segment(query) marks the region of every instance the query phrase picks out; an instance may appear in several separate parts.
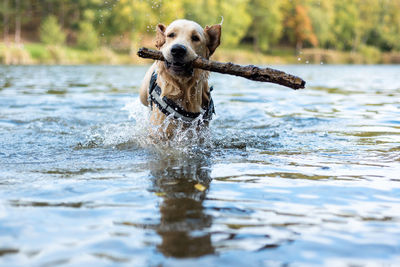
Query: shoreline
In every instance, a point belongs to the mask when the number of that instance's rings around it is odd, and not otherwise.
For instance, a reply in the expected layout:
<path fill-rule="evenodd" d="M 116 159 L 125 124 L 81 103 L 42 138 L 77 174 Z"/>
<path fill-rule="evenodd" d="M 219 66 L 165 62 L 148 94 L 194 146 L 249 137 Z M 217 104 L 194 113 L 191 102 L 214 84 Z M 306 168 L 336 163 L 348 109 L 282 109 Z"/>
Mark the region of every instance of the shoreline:
<path fill-rule="evenodd" d="M 234 62 L 240 64 L 276 65 L 321 64 L 349 64 L 360 65 L 400 64 L 400 52 L 383 53 L 377 50 L 369 49 L 358 52 L 346 52 L 334 50 L 320 49 L 316 48 L 312 49 L 304 49 L 296 55 L 294 50 L 288 49 L 274 49 L 268 54 L 253 51 L 244 47 L 230 49 L 221 47 L 218 51 L 212 58 L 212 60 L 227 62 Z M 0 64 L 3 65 L 147 65 L 152 61 L 139 58 L 136 54 L 122 53 L 117 52 L 107 47 L 102 47 L 92 51 L 83 50 L 67 46 L 47 46 L 40 43 L 26 43 L 18 45 L 0 43 Z"/>

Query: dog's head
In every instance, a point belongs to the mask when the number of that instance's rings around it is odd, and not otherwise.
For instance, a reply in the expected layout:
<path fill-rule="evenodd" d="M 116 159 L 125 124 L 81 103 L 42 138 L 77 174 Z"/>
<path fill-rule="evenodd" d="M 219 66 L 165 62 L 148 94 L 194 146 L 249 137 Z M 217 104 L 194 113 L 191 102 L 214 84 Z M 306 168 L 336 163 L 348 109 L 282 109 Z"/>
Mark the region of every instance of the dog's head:
<path fill-rule="evenodd" d="M 181 76 L 189 76 L 193 74 L 192 62 L 198 56 L 209 58 L 220 44 L 221 30 L 221 25 L 207 26 L 203 29 L 200 25 L 195 22 L 187 20 L 176 20 L 167 27 L 162 24 L 158 24 L 157 27 L 156 46 L 162 53 L 165 59 L 165 65 L 167 69 L 171 74 Z"/>

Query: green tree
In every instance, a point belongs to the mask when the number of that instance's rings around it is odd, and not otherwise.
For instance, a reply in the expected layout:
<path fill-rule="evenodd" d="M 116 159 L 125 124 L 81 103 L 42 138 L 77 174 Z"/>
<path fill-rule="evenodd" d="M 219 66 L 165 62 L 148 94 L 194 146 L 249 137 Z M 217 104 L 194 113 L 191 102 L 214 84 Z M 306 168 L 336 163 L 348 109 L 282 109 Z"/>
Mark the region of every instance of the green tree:
<path fill-rule="evenodd" d="M 247 32 L 251 22 L 251 17 L 247 10 L 248 0 L 231 0 L 229 1 L 221 1 L 220 5 L 221 4 L 219 13 L 220 13 L 219 17 L 223 16 L 224 22 L 223 27 L 222 46 L 236 46 L 240 42 Z"/>
<path fill-rule="evenodd" d="M 58 23 L 56 17 L 52 15 L 50 15 L 43 21 L 40 27 L 40 39 L 44 44 L 53 45 L 62 45 L 65 41 L 66 36 L 62 29 Z"/>
<path fill-rule="evenodd" d="M 384 51 L 400 50 L 400 0 L 276 0 L 196 0 L 56 0 L 1 0 L 0 5 L 0 28 L 5 42 L 10 33 L 15 34 L 15 41 L 39 37 L 46 44 L 63 44 L 67 38 L 62 29 L 68 34 L 68 43 L 75 42 L 86 49 L 92 49 L 102 43 L 114 44 L 122 40 L 120 48 L 125 48 L 131 41 L 132 49 L 143 40 L 154 34 L 155 25 L 161 22 L 167 24 L 178 18 L 193 19 L 203 26 L 219 23 L 224 17 L 222 41 L 224 47 L 235 47 L 241 42 L 252 42 L 256 50 L 266 51 L 274 44 L 290 45 L 299 49 L 304 46 L 318 46 L 343 50 L 372 51 L 374 47 Z"/>
<path fill-rule="evenodd" d="M 308 13 L 310 17 L 312 23 L 312 27 L 315 34 L 318 40 L 319 45 L 322 47 L 328 48 L 334 45 L 335 41 L 334 39 L 335 37 L 333 32 L 334 20 L 335 18 L 334 1 L 310 0 L 307 6 L 309 12 Z"/>
<path fill-rule="evenodd" d="M 151 26 L 157 23 L 154 16 L 154 11 L 152 10 L 151 3 L 146 1 L 126 0 L 119 0 L 114 6 L 111 12 L 104 19 L 104 26 L 114 35 L 120 36 L 125 34 L 129 34 L 132 44 L 131 48 L 131 52 L 136 51 L 136 45 L 140 40 L 142 35 L 147 32 L 150 34 L 151 30 Z M 103 29 L 101 32 L 104 33 Z"/>
<path fill-rule="evenodd" d="M 400 51 L 400 0 L 381 0 L 381 7 L 380 22 L 378 26 L 375 31 L 375 36 L 378 41 L 381 48 L 388 51 L 395 50 Z"/>
<path fill-rule="evenodd" d="M 79 30 L 77 38 L 77 44 L 79 48 L 87 50 L 93 50 L 97 48 L 99 44 L 99 41 L 98 34 L 95 30 L 91 22 L 84 21 L 79 24 Z"/>
<path fill-rule="evenodd" d="M 248 11 L 247 6 L 249 2 L 248 0 L 232 0 L 228 2 L 227 1 L 211 0 L 202 0 L 196 1 L 184 0 L 185 18 L 193 20 L 204 26 L 220 23 L 223 17 L 222 35 L 221 42 L 223 46 L 236 46 L 245 35 L 251 22 L 251 17 Z"/>
<path fill-rule="evenodd" d="M 252 18 L 252 23 L 250 27 L 247 35 L 253 39 L 253 43 L 255 50 L 262 50 L 267 51 L 271 45 L 276 44 L 279 40 L 282 35 L 283 23 L 283 17 L 281 7 L 281 1 L 269 0 L 251 0 L 248 6 L 249 12 Z"/>
<path fill-rule="evenodd" d="M 360 38 L 359 29 L 360 25 L 359 14 L 359 8 L 357 4 L 356 0 L 347 0 L 349 1 L 335 0 L 335 14 L 334 25 L 333 30 L 335 37 L 336 48 L 344 50 L 355 50 L 358 46 L 360 42 Z"/>
<path fill-rule="evenodd" d="M 2 24 L 3 34 L 3 38 L 4 42 L 8 42 L 8 38 L 10 26 L 10 19 L 12 11 L 11 6 L 9 2 L 9 0 L 3 0 L 3 2 L 0 6 L 0 14 L 2 18 Z"/>
<path fill-rule="evenodd" d="M 183 1 L 171 0 L 164 0 L 159 3 L 160 4 L 153 5 L 152 9 L 154 13 L 155 17 L 157 17 L 159 21 L 168 24 L 177 19 L 179 19 L 184 17 L 184 12 Z"/>
<path fill-rule="evenodd" d="M 219 0 L 201 0 L 195 1 L 187 0 L 183 0 L 184 16 L 186 18 L 197 22 L 203 26 L 208 25 L 215 24 L 220 17 L 219 12 Z"/>

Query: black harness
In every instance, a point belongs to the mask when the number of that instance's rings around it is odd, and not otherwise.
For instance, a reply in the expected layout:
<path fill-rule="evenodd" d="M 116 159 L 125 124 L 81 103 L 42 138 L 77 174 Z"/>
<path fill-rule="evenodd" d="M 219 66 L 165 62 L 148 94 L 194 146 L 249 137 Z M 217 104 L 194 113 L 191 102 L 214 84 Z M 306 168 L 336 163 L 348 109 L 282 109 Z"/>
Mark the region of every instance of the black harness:
<path fill-rule="evenodd" d="M 157 73 L 154 71 L 151 78 L 149 88 L 149 96 L 148 100 L 150 104 L 151 108 L 153 108 L 153 103 L 158 107 L 161 112 L 168 116 L 172 114 L 175 119 L 180 119 L 187 123 L 191 123 L 197 119 L 201 116 L 202 121 L 210 121 L 215 113 L 214 104 L 211 95 L 208 105 L 204 110 L 202 107 L 202 112 L 195 113 L 186 111 L 181 107 L 173 101 L 165 96 L 161 98 L 161 88 L 156 84 L 157 78 Z M 210 93 L 213 89 L 213 87 L 210 87 Z"/>

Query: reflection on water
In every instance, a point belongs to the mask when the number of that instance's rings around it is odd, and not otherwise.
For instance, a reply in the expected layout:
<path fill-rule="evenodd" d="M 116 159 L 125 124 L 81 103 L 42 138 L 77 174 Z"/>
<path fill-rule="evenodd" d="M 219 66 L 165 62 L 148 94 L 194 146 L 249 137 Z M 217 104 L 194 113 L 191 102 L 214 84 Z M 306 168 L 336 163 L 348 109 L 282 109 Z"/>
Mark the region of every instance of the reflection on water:
<path fill-rule="evenodd" d="M 396 266 L 400 260 L 400 148 L 400 85 L 398 77 L 400 66 L 280 66 L 283 70 L 305 78 L 309 87 L 297 92 L 281 87 L 212 73 L 211 80 L 216 108 L 216 118 L 210 123 L 210 131 L 194 142 L 181 133 L 170 143 L 149 143 L 147 122 L 148 110 L 138 102 L 138 89 L 146 67 L 58 66 L 0 66 L 0 266 L 230 266 L 320 266 Z"/>
<path fill-rule="evenodd" d="M 160 212 L 161 216 L 160 223 L 157 227 L 157 233 L 162 237 L 162 242 L 157 246 L 158 250 L 166 256 L 179 257 L 197 257 L 213 253 L 214 249 L 211 242 L 211 234 L 203 231 L 212 225 L 212 217 L 206 214 L 203 205 L 211 180 L 210 174 L 211 172 L 210 160 L 201 156 L 198 157 L 183 159 L 163 158 L 150 164 L 150 170 L 153 183 L 151 190 L 161 197 Z"/>

